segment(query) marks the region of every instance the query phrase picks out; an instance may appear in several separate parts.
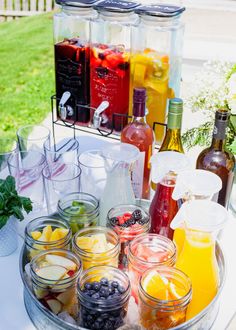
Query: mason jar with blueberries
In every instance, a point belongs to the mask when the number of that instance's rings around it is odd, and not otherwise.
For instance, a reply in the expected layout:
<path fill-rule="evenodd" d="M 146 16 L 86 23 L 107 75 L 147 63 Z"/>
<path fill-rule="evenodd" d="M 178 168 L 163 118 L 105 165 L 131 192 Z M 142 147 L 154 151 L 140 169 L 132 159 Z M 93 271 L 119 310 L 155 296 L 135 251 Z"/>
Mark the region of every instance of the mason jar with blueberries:
<path fill-rule="evenodd" d="M 107 226 L 113 229 L 119 237 L 121 246 L 119 257 L 119 268 L 127 271 L 128 265 L 128 260 L 127 256 L 128 252 L 128 246 L 131 241 L 136 237 L 141 234 L 145 234 L 149 232 L 150 228 L 150 216 L 147 211 L 143 208 L 139 206 L 130 204 L 125 204 L 121 205 L 118 205 L 110 209 L 107 216 Z"/>
<path fill-rule="evenodd" d="M 130 281 L 127 275 L 117 268 L 110 266 L 100 266 L 96 267 L 93 267 L 83 272 L 78 282 L 78 290 L 79 312 L 80 326 L 91 329 L 115 330 L 121 326 L 124 325 L 127 313 L 128 305 L 130 294 Z"/>

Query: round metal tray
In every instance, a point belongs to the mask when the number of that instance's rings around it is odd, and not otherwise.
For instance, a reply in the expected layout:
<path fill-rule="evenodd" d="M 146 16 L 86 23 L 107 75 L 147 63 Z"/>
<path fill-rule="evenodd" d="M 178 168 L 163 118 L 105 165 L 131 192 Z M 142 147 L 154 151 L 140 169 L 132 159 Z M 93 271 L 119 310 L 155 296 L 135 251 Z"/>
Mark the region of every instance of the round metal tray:
<path fill-rule="evenodd" d="M 24 246 L 23 246 L 20 257 L 20 272 L 24 287 L 24 301 L 27 312 L 36 329 L 41 330 L 81 330 L 86 328 L 84 328 L 67 323 L 62 320 L 51 312 L 38 301 L 32 292 L 30 287 L 26 279 L 24 270 L 26 262 L 26 250 Z M 217 294 L 210 304 L 200 313 L 190 320 L 178 326 L 170 329 L 173 330 L 209 330 L 212 326 L 216 318 L 219 308 L 219 300 L 224 283 L 226 270 L 224 257 L 221 249 L 218 243 L 216 245 L 216 253 L 217 261 L 219 266 L 220 274 L 220 285 L 219 290 Z"/>

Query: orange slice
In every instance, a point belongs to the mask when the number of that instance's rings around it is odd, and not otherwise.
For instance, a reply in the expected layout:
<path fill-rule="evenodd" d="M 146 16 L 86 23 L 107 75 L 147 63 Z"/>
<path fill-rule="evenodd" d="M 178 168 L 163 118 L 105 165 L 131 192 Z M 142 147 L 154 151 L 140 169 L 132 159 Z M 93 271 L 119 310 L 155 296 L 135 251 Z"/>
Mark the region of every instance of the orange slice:
<path fill-rule="evenodd" d="M 145 291 L 151 296 L 158 299 L 164 300 L 168 300 L 169 292 L 168 288 L 169 282 L 167 278 L 159 274 L 157 271 L 153 270 L 146 276 L 143 282 L 143 286 Z"/>
<path fill-rule="evenodd" d="M 172 282 L 169 282 L 169 287 L 168 285 L 169 292 L 171 299 L 175 300 L 176 299 L 180 299 L 185 296 L 186 292 L 186 290 L 184 290 L 184 289 L 177 286 Z"/>

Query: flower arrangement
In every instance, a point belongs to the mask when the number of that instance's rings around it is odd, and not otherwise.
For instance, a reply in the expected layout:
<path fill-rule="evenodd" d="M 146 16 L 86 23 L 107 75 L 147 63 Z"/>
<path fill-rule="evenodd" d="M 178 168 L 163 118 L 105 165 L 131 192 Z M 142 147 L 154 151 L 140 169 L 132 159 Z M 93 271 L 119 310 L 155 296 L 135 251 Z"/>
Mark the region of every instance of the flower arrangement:
<path fill-rule="evenodd" d="M 225 62 L 211 61 L 213 62 L 208 62 L 203 65 L 203 69 L 195 76 L 195 89 L 193 93 L 186 101 L 185 106 L 189 111 L 202 113 L 204 119 L 204 123 L 197 127 L 192 128 L 186 131 L 183 135 L 183 142 L 186 148 L 189 149 L 197 145 L 203 146 L 211 144 L 212 132 L 214 123 L 215 111 L 220 108 L 227 108 L 231 111 L 231 115 L 228 129 L 227 140 L 227 147 L 236 155 L 236 77 L 236 64 L 233 64 Z"/>

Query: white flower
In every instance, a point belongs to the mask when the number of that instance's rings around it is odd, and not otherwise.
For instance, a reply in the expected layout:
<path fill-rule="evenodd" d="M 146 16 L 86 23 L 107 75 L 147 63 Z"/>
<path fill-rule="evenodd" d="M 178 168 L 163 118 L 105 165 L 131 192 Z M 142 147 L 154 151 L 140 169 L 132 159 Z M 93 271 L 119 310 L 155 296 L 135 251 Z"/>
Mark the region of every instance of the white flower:
<path fill-rule="evenodd" d="M 228 84 L 229 94 L 231 95 L 235 95 L 236 93 L 236 73 L 233 73 L 230 78 L 229 77 Z"/>
<path fill-rule="evenodd" d="M 230 96 L 228 100 L 228 104 L 230 109 L 231 109 L 231 114 L 236 115 L 236 92 L 235 94 Z"/>

